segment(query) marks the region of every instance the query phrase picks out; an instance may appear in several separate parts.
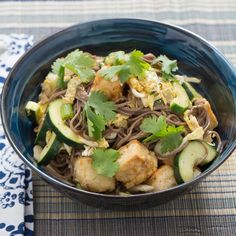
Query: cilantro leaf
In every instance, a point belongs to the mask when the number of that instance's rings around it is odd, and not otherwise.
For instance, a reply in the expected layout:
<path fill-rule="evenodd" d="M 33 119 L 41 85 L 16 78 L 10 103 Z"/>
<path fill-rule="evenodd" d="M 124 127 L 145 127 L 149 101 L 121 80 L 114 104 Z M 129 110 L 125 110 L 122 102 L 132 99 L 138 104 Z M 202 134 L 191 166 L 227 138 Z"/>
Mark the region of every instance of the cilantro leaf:
<path fill-rule="evenodd" d="M 157 64 L 155 63 L 161 62 L 162 64 L 162 76 L 164 80 L 173 80 L 174 78 L 172 72 L 176 71 L 178 69 L 177 62 L 176 60 L 170 60 L 167 56 L 163 55 L 161 55 L 155 59 L 152 64 Z"/>
<path fill-rule="evenodd" d="M 180 133 L 177 133 L 169 135 L 164 138 L 161 139 L 160 144 L 160 151 L 162 154 L 168 152 L 172 151 L 178 147 L 179 147 L 183 140 L 183 138 Z"/>
<path fill-rule="evenodd" d="M 85 67 L 70 63 L 71 62 L 67 62 L 63 64 L 65 68 L 66 68 L 73 72 L 74 74 L 79 75 L 79 76 L 82 81 L 83 82 L 87 83 L 91 81 L 94 77 L 95 76 L 95 72 L 90 68 Z"/>
<path fill-rule="evenodd" d="M 88 54 L 77 49 L 72 52 L 68 54 L 65 58 L 60 58 L 55 61 L 52 66 L 52 69 L 53 73 L 57 74 L 60 78 L 64 79 L 64 69 L 66 68 L 73 72 L 74 73 L 79 76 L 82 81 L 83 82 L 87 83 L 93 79 L 95 75 L 95 73 L 93 69 L 92 69 L 95 63 L 95 62 L 89 54 Z"/>
<path fill-rule="evenodd" d="M 165 138 L 169 136 L 170 135 L 179 134 L 183 132 L 184 131 L 184 127 L 182 126 L 175 127 L 174 125 L 168 125 L 164 116 L 157 117 L 159 118 L 153 117 L 145 118 L 142 123 L 140 127 L 140 129 L 147 133 L 151 133 L 152 135 L 143 140 L 146 142 L 159 138 Z"/>
<path fill-rule="evenodd" d="M 102 138 L 102 133 L 105 129 L 105 121 L 103 117 L 102 116 L 95 113 L 94 113 L 88 105 L 86 105 L 84 109 L 85 109 L 86 116 L 87 118 L 88 132 L 90 137 L 94 137 L 97 141 L 98 140 Z"/>
<path fill-rule="evenodd" d="M 129 78 L 131 76 L 130 72 L 131 73 L 128 67 L 129 66 L 123 66 L 122 70 L 120 70 L 118 75 L 121 83 L 125 83 Z"/>
<path fill-rule="evenodd" d="M 98 148 L 93 152 L 92 157 L 93 157 L 92 166 L 96 171 L 98 174 L 103 175 L 109 177 L 113 177 L 119 169 L 119 165 L 116 161 L 120 155 L 118 151 L 113 149 L 106 149 Z"/>
<path fill-rule="evenodd" d="M 85 103 L 84 111 L 87 119 L 87 123 L 89 136 L 94 138 L 98 140 L 102 138 L 102 133 L 105 129 L 106 122 L 114 119 L 116 114 L 115 112 L 116 108 L 115 104 L 111 101 L 108 101 L 107 97 L 100 91 L 93 91 L 90 96 L 86 104 Z"/>
<path fill-rule="evenodd" d="M 94 108 L 95 112 L 96 113 L 104 117 L 106 121 L 112 120 L 114 119 L 116 114 L 115 112 L 116 108 L 115 104 L 111 101 L 108 101 L 107 97 L 100 91 L 93 91 L 90 96 L 88 100 L 88 105 Z"/>
<path fill-rule="evenodd" d="M 165 137 L 169 135 L 176 134 L 180 133 L 184 131 L 184 127 L 182 126 L 175 127 L 174 125 L 167 125 L 166 129 L 163 129 L 159 131 L 158 135 L 160 138 Z"/>
<path fill-rule="evenodd" d="M 122 65 L 115 65 L 117 66 L 113 66 L 101 69 L 99 72 L 100 74 L 104 79 L 111 80 L 117 75 L 121 72 L 124 66 Z"/>
<path fill-rule="evenodd" d="M 160 116 L 158 119 L 155 115 L 154 117 L 149 117 L 144 119 L 140 127 L 142 131 L 143 130 L 145 132 L 154 134 L 159 132 L 161 129 L 165 129 L 166 127 L 166 121 L 164 116 Z"/>
<path fill-rule="evenodd" d="M 131 74 L 141 79 L 145 77 L 145 71 L 147 71 L 150 67 L 149 63 L 146 62 L 142 59 L 144 55 L 141 51 L 137 50 L 135 50 L 130 53 L 130 57 L 128 61 L 128 65 L 130 66 L 130 70 Z"/>
<path fill-rule="evenodd" d="M 63 68 L 62 64 L 64 60 L 63 58 L 59 58 L 53 63 L 52 68 L 52 72 L 58 76 L 59 78 L 59 80 L 57 81 L 57 85 L 59 88 L 63 88 L 67 85 L 66 84 L 64 80 L 64 66 Z"/>
<path fill-rule="evenodd" d="M 95 62 L 92 58 L 88 53 L 84 53 L 84 52 L 77 49 L 73 51 L 66 56 L 63 63 L 64 64 L 68 63 L 76 65 L 83 67 L 92 68 L 94 66 Z"/>
<path fill-rule="evenodd" d="M 108 55 L 105 59 L 105 63 L 109 65 L 120 65 L 124 63 L 125 61 L 125 52 L 123 51 L 116 51 L 118 52 L 113 52 Z"/>
<path fill-rule="evenodd" d="M 53 63 L 51 69 L 52 67 L 52 72 L 57 75 L 60 73 L 60 70 L 62 66 L 62 64 L 64 60 L 63 58 L 59 58 Z"/>
<path fill-rule="evenodd" d="M 99 72 L 102 77 L 106 79 L 111 80 L 116 76 L 118 76 L 121 82 L 122 83 L 126 82 L 131 76 L 134 76 L 140 78 L 144 78 L 145 76 L 145 71 L 147 71 L 150 67 L 150 65 L 142 59 L 144 55 L 141 51 L 135 50 L 128 54 L 124 54 L 122 59 L 123 60 L 119 59 L 119 63 L 114 63 L 116 64 L 110 67 L 101 69 Z"/>

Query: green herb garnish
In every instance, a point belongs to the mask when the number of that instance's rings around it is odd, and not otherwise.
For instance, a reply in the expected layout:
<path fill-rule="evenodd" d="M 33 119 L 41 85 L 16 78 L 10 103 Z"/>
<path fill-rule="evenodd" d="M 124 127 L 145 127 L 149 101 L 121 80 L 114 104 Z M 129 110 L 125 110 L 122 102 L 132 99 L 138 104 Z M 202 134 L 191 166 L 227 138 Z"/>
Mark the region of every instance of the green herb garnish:
<path fill-rule="evenodd" d="M 144 138 L 144 142 L 148 142 L 156 139 L 160 139 L 161 145 L 161 152 L 163 153 L 174 150 L 176 148 L 182 143 L 182 139 L 181 133 L 184 131 L 184 127 L 182 126 L 175 127 L 174 125 L 168 125 L 164 116 L 159 116 L 161 117 L 149 117 L 144 119 L 140 127 L 141 130 L 147 133 L 150 133 L 151 135 L 145 139 Z"/>
<path fill-rule="evenodd" d="M 115 104 L 111 101 L 108 101 L 107 97 L 100 91 L 93 91 L 90 96 L 86 104 L 85 105 L 84 110 L 87 118 L 87 122 L 88 126 L 89 136 L 94 138 L 97 140 L 101 139 L 102 135 L 102 133 L 105 129 L 105 123 L 109 121 L 114 119 L 116 114 L 115 112 L 116 108 Z"/>
<path fill-rule="evenodd" d="M 109 177 L 113 177 L 119 169 L 119 165 L 116 161 L 120 155 L 118 151 L 113 149 L 108 149 L 96 148 L 92 155 L 93 160 L 92 165 L 92 166 L 96 171 L 98 174 L 103 175 Z"/>
<path fill-rule="evenodd" d="M 158 63 L 159 62 L 163 63 L 162 64 L 162 76 L 164 80 L 174 80 L 174 76 L 172 72 L 174 72 L 178 69 L 177 62 L 176 60 L 170 60 L 167 56 L 163 55 L 161 55 L 155 59 L 152 63 L 152 65 L 154 65 Z"/>
<path fill-rule="evenodd" d="M 95 76 L 95 73 L 93 69 L 92 69 L 95 63 L 94 59 L 92 58 L 90 54 L 84 52 L 77 49 L 76 50 L 70 53 L 64 58 L 60 58 L 55 61 L 52 66 L 52 69 L 53 73 L 57 74 L 60 78 L 63 77 L 64 79 L 64 69 L 66 68 L 74 73 L 79 76 L 79 77 L 82 81 L 83 82 L 87 83 L 91 81 Z"/>
<path fill-rule="evenodd" d="M 145 72 L 150 69 L 150 65 L 146 62 L 143 59 L 144 54 L 140 51 L 139 50 L 135 50 L 130 53 L 129 54 L 118 54 L 119 57 L 117 59 L 113 58 L 113 61 L 115 61 L 114 65 L 110 67 L 102 69 L 99 72 L 102 77 L 108 80 L 112 80 L 116 75 L 120 79 L 121 83 L 125 83 L 131 76 L 137 77 L 141 79 L 145 77 Z M 124 57 L 122 60 L 121 56 L 123 55 Z M 113 54 L 114 58 L 116 54 Z"/>

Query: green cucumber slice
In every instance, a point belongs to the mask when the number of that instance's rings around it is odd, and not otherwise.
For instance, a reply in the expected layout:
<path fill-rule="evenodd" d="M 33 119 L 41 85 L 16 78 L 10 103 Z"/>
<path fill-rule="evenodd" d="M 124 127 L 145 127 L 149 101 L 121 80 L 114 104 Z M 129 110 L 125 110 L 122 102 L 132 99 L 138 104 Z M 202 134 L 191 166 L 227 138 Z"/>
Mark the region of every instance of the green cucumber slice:
<path fill-rule="evenodd" d="M 97 143 L 90 141 L 86 140 L 82 137 L 79 135 L 74 133 L 64 122 L 61 115 L 61 108 L 64 103 L 62 99 L 57 99 L 50 103 L 48 109 L 49 121 L 51 129 L 55 132 L 57 136 L 60 141 L 65 143 L 70 146 L 77 147 L 81 147 L 81 145 L 86 144 L 90 146 L 97 146 Z"/>
<path fill-rule="evenodd" d="M 214 160 L 217 155 L 217 152 L 215 147 L 205 142 L 202 142 L 202 143 L 205 147 L 207 149 L 208 153 L 206 157 L 206 158 L 198 165 L 203 166 L 209 163 Z"/>
<path fill-rule="evenodd" d="M 188 96 L 185 90 L 180 84 L 176 83 L 173 84 L 176 94 L 176 97 L 171 101 L 170 106 L 171 110 L 174 112 L 178 113 L 182 113 L 189 107 L 190 103 L 189 97 Z"/>
<path fill-rule="evenodd" d="M 174 162 L 174 171 L 176 180 L 179 184 L 190 181 L 194 176 L 194 170 L 197 164 L 199 164 L 206 153 L 206 149 L 203 144 L 199 141 L 191 141 L 181 152 L 181 153 L 176 156 Z"/>
<path fill-rule="evenodd" d="M 49 126 L 48 121 L 49 123 L 49 117 L 47 113 L 45 117 L 46 118 L 44 118 L 39 127 L 39 130 L 36 136 L 35 143 L 35 144 L 44 145 L 45 143 L 46 132 L 49 130 Z"/>
<path fill-rule="evenodd" d="M 74 115 L 73 108 L 72 104 L 63 104 L 61 107 L 61 116 L 63 120 L 65 120 L 73 118 Z"/>
<path fill-rule="evenodd" d="M 37 124 L 39 124 L 39 122 L 42 116 L 42 112 L 41 108 L 39 104 L 33 101 L 28 101 L 25 107 L 25 110 L 27 115 L 31 121 Z"/>
<path fill-rule="evenodd" d="M 61 142 L 57 139 L 56 134 L 52 132 L 52 134 L 49 141 L 43 149 L 36 161 L 40 165 L 45 165 L 49 164 L 52 159 L 57 155 L 59 151 L 61 146 Z"/>
<path fill-rule="evenodd" d="M 186 82 L 185 81 L 182 85 L 186 92 L 188 96 L 191 101 L 195 98 L 200 98 L 202 97 L 194 88 L 190 83 Z"/>

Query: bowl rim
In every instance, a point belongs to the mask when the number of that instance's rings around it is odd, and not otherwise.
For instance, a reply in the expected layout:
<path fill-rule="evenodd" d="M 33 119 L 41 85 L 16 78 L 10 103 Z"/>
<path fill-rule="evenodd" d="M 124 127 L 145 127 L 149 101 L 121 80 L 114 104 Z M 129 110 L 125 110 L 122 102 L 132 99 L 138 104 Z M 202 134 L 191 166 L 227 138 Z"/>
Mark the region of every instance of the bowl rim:
<path fill-rule="evenodd" d="M 47 41 L 57 37 L 66 32 L 83 25 L 88 25 L 99 24 L 103 22 L 110 21 L 115 21 L 121 23 L 129 22 L 138 23 L 148 23 L 160 25 L 170 28 L 190 36 L 195 39 L 197 39 L 204 43 L 207 47 L 213 50 L 218 56 L 224 60 L 227 65 L 232 71 L 236 78 L 236 70 L 232 63 L 213 45 L 205 39 L 197 34 L 179 26 L 171 24 L 156 20 L 145 18 L 139 18 L 132 17 L 128 18 L 107 18 L 96 20 L 87 21 L 82 23 L 74 24 L 48 36 L 44 37 L 33 45 L 30 50 L 24 53 L 17 61 L 12 68 L 5 81 L 3 86 L 0 100 L 1 104 L 0 105 L 1 117 L 4 131 L 9 142 L 18 156 L 23 160 L 23 162 L 33 170 L 41 177 L 45 180 L 53 184 L 53 186 L 59 186 L 69 190 L 75 191 L 85 195 L 91 195 L 95 197 L 99 197 L 113 199 L 134 199 L 152 196 L 158 194 L 162 194 L 174 191 L 175 190 L 189 187 L 193 184 L 198 182 L 214 171 L 226 161 L 230 156 L 233 152 L 236 147 L 236 141 L 235 139 L 228 149 L 226 154 L 225 152 L 225 157 L 218 162 L 213 168 L 209 168 L 205 170 L 202 174 L 194 178 L 188 182 L 172 187 L 168 189 L 156 192 L 141 193 L 133 195 L 122 196 L 118 195 L 92 192 L 77 188 L 59 180 L 53 176 L 49 175 L 41 170 L 24 156 L 18 148 L 11 137 L 11 134 L 5 118 L 5 112 L 4 108 L 5 94 L 9 83 L 12 76 L 15 72 L 15 70 L 20 64 L 22 60 L 40 47 L 47 42 Z M 235 100 L 234 103 L 235 106 Z"/>

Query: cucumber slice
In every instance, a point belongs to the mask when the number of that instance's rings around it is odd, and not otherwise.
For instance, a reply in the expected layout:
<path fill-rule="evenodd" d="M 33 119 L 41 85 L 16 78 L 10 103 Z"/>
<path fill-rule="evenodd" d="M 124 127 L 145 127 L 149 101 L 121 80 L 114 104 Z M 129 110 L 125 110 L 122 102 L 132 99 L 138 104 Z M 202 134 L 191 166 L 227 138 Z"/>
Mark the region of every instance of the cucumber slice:
<path fill-rule="evenodd" d="M 36 136 L 35 143 L 36 144 L 44 145 L 45 143 L 46 132 L 49 130 L 49 126 L 48 121 L 49 123 L 49 118 L 48 114 L 47 114 L 44 119 L 41 123 L 39 127 L 39 130 Z"/>
<path fill-rule="evenodd" d="M 49 104 L 48 113 L 49 117 L 49 121 L 51 129 L 55 132 L 59 140 L 60 140 L 70 146 L 79 147 L 81 147 L 81 143 L 82 144 L 86 142 L 83 142 L 84 138 L 74 133 L 64 122 L 61 115 L 61 108 L 64 103 L 63 103 L 62 99 L 58 99 L 56 100 L 55 100 Z"/>
<path fill-rule="evenodd" d="M 59 151 L 61 146 L 61 142 L 57 139 L 56 134 L 52 132 L 52 134 L 49 141 L 43 149 L 36 161 L 40 165 L 45 165 L 49 164 L 52 159 L 57 155 Z"/>
<path fill-rule="evenodd" d="M 73 118 L 74 115 L 73 108 L 72 104 L 63 104 L 61 107 L 61 116 L 63 120 L 65 120 Z"/>
<path fill-rule="evenodd" d="M 191 101 L 195 98 L 200 98 L 202 97 L 194 88 L 190 83 L 186 82 L 185 81 L 182 85 L 186 92 L 188 96 Z"/>
<path fill-rule="evenodd" d="M 190 181 L 194 176 L 194 171 L 195 167 L 202 159 L 206 153 L 206 149 L 202 143 L 198 141 L 191 141 L 182 151 L 180 154 L 175 157 L 174 164 L 174 171 L 177 182 L 177 183 L 181 184 L 181 183 Z"/>
<path fill-rule="evenodd" d="M 217 152 L 214 146 L 207 144 L 209 143 L 203 142 L 201 143 L 204 145 L 208 152 L 208 154 L 204 160 L 198 165 L 203 166 L 209 163 L 214 160 L 217 155 Z"/>
<path fill-rule="evenodd" d="M 176 94 L 176 97 L 171 101 L 170 106 L 171 110 L 174 112 L 178 113 L 182 113 L 189 107 L 190 103 L 189 97 L 188 96 L 185 90 L 180 84 L 176 83 L 173 84 Z"/>
<path fill-rule="evenodd" d="M 42 110 L 39 104 L 35 102 L 31 101 L 28 101 L 25 107 L 25 110 L 27 115 L 32 122 L 39 124 L 40 120 L 41 119 L 43 114 L 42 115 Z"/>

